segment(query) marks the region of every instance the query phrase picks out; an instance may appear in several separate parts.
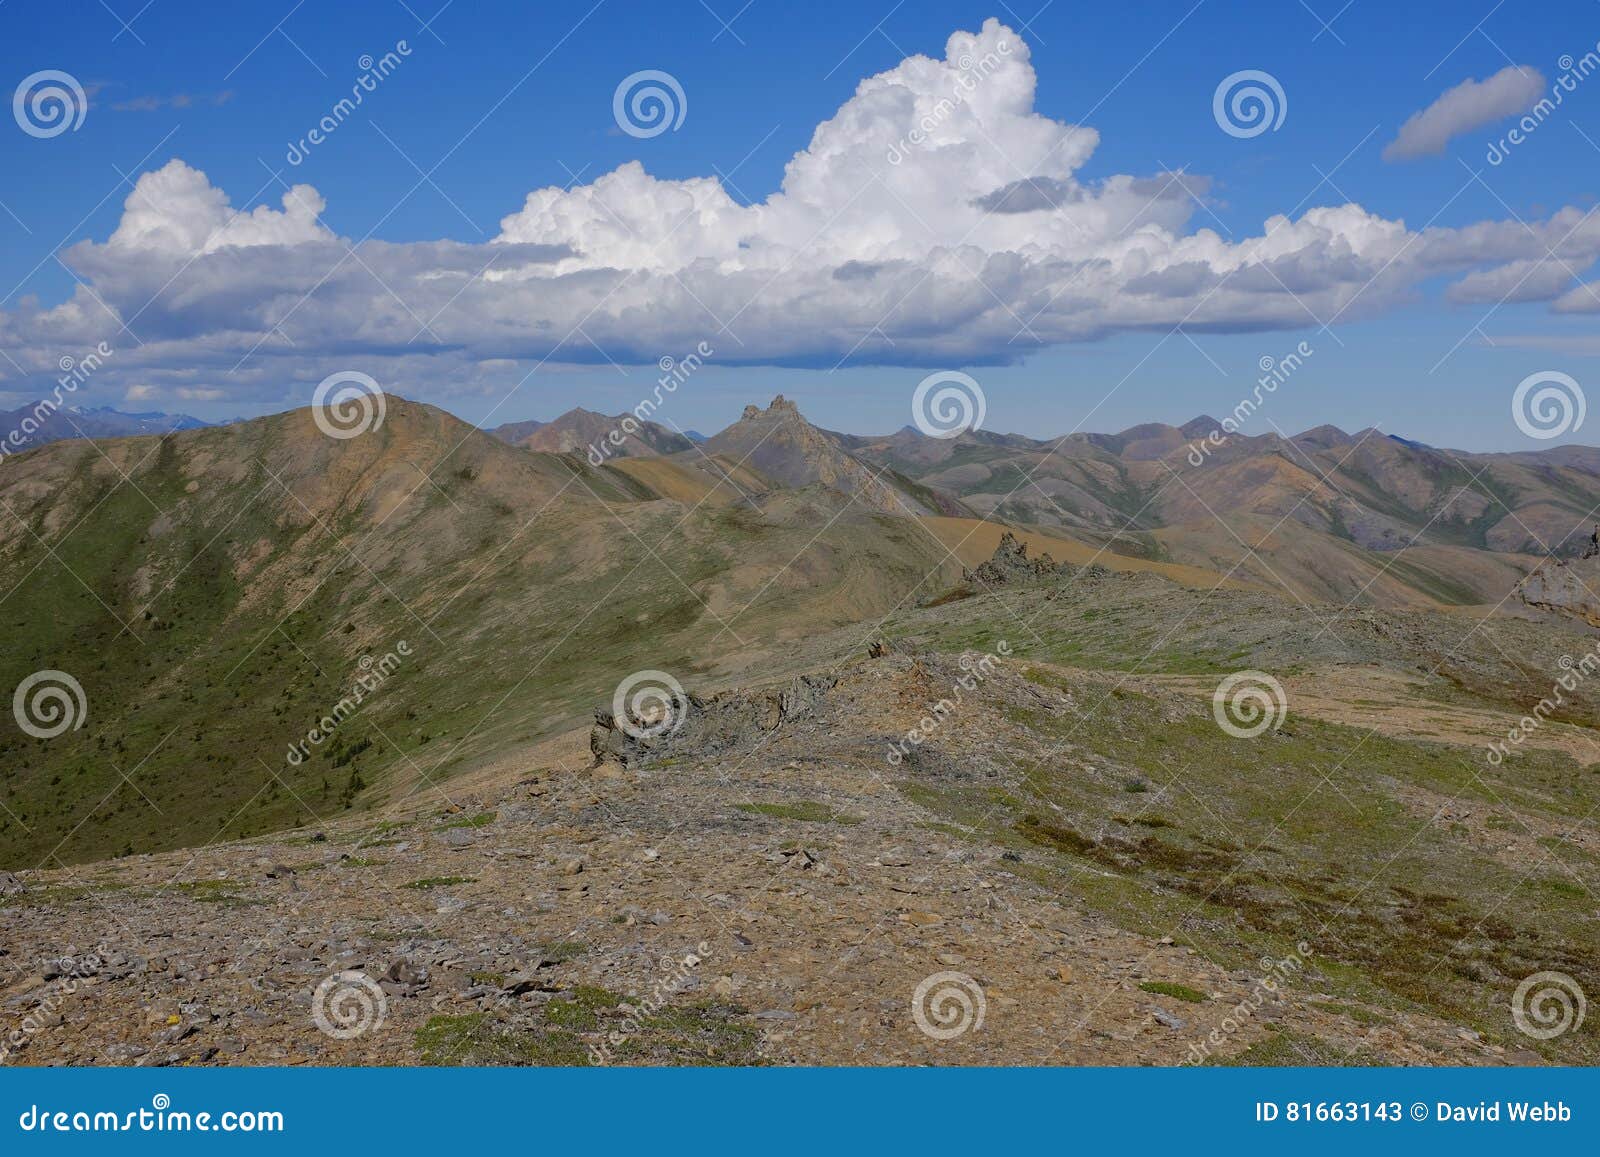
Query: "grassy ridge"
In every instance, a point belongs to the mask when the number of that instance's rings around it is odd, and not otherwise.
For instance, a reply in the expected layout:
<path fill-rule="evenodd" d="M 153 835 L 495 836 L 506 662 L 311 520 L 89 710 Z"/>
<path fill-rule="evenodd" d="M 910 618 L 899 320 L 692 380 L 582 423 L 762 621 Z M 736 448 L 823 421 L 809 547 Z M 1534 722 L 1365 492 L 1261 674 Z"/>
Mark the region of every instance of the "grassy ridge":
<path fill-rule="evenodd" d="M 901 789 L 977 839 L 1031 852 L 1018 871 L 1146 936 L 1169 935 L 1229 968 L 1259 969 L 1259 959 L 1310 946 L 1319 990 L 1404 1012 L 1424 1009 L 1511 1048 L 1534 1048 L 1566 1064 L 1600 1061 L 1600 1026 L 1592 1022 L 1547 1043 L 1516 1032 L 1507 998 L 1521 980 L 1543 970 L 1567 974 L 1590 994 L 1600 988 L 1600 961 L 1595 952 L 1600 859 L 1579 833 L 1600 807 L 1600 776 L 1562 754 L 1525 748 L 1495 767 L 1478 750 L 1367 731 L 1290 714 L 1280 729 L 1252 739 L 1235 739 L 1215 724 L 1208 707 L 1150 695 L 1115 678 L 1091 680 L 1050 665 L 1033 665 L 1024 674 L 1046 694 L 1041 705 L 1006 709 L 1010 733 L 994 737 L 994 749 L 1021 773 L 1019 788 L 937 784 L 912 772 Z M 1150 636 L 1125 619 L 1109 592 L 1103 614 L 1085 616 L 1063 596 L 1035 621 L 1043 639 L 1016 646 L 1027 659 L 1119 655 L 1126 668 Z M 995 598 L 975 598 L 902 617 L 892 633 L 950 650 L 1023 635 Z M 1220 671 L 1261 664 L 1268 640 L 1240 649 L 1223 636 L 1178 666 Z M 1148 627 L 1173 626 L 1144 600 Z"/>
<path fill-rule="evenodd" d="M 296 414 L 223 429 L 107 444 L 132 481 L 103 466 L 85 443 L 59 444 L 7 463 L 0 495 L 25 523 L 0 536 L 0 612 L 9 643 L 0 655 L 0 689 L 43 669 L 64 670 L 82 683 L 89 706 L 85 726 L 48 740 L 33 739 L 0 714 L 0 867 L 30 867 L 53 855 L 67 863 L 242 837 L 294 826 L 420 789 L 520 743 L 580 724 L 630 671 L 664 668 L 693 688 L 717 658 L 796 623 L 834 625 L 891 605 L 940 565 L 938 547 L 913 526 L 851 512 L 829 522 L 842 496 L 797 491 L 761 512 L 639 500 L 635 487 L 566 457 L 539 455 L 495 442 L 429 408 L 394 402 L 383 429 L 342 444 L 290 428 Z M 377 662 L 404 640 L 411 649 L 377 691 L 299 764 L 286 752 L 352 691 L 364 657 Z M 243 463 L 219 485 L 215 462 Z"/>

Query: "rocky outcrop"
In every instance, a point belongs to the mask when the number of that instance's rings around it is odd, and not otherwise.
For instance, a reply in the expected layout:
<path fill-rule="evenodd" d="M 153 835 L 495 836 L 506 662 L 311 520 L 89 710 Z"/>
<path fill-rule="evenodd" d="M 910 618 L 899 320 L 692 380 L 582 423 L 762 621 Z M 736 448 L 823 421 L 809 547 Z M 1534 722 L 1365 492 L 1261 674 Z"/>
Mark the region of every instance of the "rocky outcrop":
<path fill-rule="evenodd" d="M 1023 581 L 1033 581 L 1071 572 L 1075 569 L 1068 564 L 1057 564 L 1048 553 L 1032 559 L 1028 557 L 1026 544 L 1021 541 L 1010 531 L 1005 531 L 991 559 L 976 568 L 964 568 L 963 581 L 985 587 L 1001 586 Z"/>
<path fill-rule="evenodd" d="M 810 714 L 838 682 L 834 675 L 804 675 L 776 689 L 723 692 L 706 699 L 688 693 L 678 697 L 653 718 L 644 720 L 619 720 L 612 710 L 596 709 L 589 747 L 596 767 L 607 763 L 631 767 L 646 761 L 677 756 L 711 756 L 747 747 L 791 720 Z"/>
<path fill-rule="evenodd" d="M 1600 627 L 1600 555 L 1593 544 L 1582 557 L 1571 561 L 1553 558 L 1547 559 L 1517 585 L 1517 595 L 1522 603 L 1533 608 L 1584 622 L 1591 626 Z"/>

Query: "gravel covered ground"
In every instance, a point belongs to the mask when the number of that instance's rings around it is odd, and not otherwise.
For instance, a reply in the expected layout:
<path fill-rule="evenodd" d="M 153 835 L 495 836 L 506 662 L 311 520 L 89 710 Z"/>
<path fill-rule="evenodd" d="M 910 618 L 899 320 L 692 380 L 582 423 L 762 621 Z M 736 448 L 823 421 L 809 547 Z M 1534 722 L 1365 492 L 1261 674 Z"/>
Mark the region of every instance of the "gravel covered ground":
<path fill-rule="evenodd" d="M 1075 850 L 1018 823 L 1007 808 L 1039 805 L 1028 763 L 1067 751 L 1032 714 L 1070 716 L 1114 686 L 1108 677 L 1058 669 L 1043 679 L 1017 659 L 894 652 L 844 663 L 833 686 L 776 689 L 697 702 L 685 727 L 653 744 L 619 744 L 601 727 L 593 744 L 609 756 L 593 766 L 582 734 L 396 805 L 390 811 L 271 838 L 22 874 L 0 908 L 0 990 L 10 1061 L 31 1064 L 393 1064 L 430 1063 L 1175 1064 L 1207 1058 L 1250 1062 L 1533 1063 L 1540 1059 L 1517 1034 L 1487 1033 L 1378 990 L 1286 929 L 1273 936 L 1127 915 L 1092 890 L 1123 878 L 1115 840 Z M 1141 688 L 1140 709 L 1152 728 L 1207 716 L 1206 703 L 1152 684 Z M 1160 881 L 1137 881 L 1137 891 L 1174 898 Z M 961 814 L 974 798 L 993 815 Z"/>

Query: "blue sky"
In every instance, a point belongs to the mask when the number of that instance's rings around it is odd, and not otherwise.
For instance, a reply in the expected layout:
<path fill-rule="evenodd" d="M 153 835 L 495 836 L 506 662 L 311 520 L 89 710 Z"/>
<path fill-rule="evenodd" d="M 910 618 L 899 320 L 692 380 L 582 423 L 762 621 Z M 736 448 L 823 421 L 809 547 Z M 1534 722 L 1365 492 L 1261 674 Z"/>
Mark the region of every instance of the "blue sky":
<path fill-rule="evenodd" d="M 940 298 L 917 324 L 916 253 L 885 246 L 859 200 L 835 218 L 824 189 L 815 220 L 863 235 L 838 238 L 837 253 L 870 252 L 910 270 L 890 334 L 856 348 L 838 338 L 878 319 L 823 300 L 844 262 L 761 256 L 736 279 L 711 266 L 739 262 L 745 247 L 708 224 L 697 275 L 642 267 L 650 292 L 606 325 L 540 354 L 536 336 L 593 306 L 587 283 L 628 260 L 629 247 L 594 248 L 591 264 L 480 302 L 480 283 L 434 299 L 439 278 L 414 243 L 451 240 L 450 276 L 475 274 L 494 239 L 547 247 L 560 241 L 565 201 L 503 232 L 532 190 L 586 186 L 630 161 L 661 183 L 716 177 L 737 207 L 762 202 L 781 188 L 786 165 L 870 78 L 918 54 L 943 60 L 948 37 L 995 17 L 1025 45 L 1035 83 L 1031 113 L 1095 130 L 1099 139 L 1066 179 L 1091 191 L 1120 174 L 1148 180 L 1182 170 L 1181 188 L 1153 216 L 1178 239 L 1209 228 L 1225 247 L 1263 236 L 1267 218 L 1349 203 L 1411 232 L 1500 223 L 1485 270 L 1547 257 L 1550 239 L 1588 230 L 1600 171 L 1600 75 L 1585 80 L 1497 166 L 1484 156 L 1515 114 L 1464 131 L 1437 155 L 1396 162 L 1381 156 L 1405 120 L 1459 84 L 1518 65 L 1549 82 L 1600 42 L 1600 4 L 1579 0 L 1529 7 L 1480 3 L 1152 3 L 1135 5 L 902 3 L 523 4 L 412 2 L 208 5 L 136 0 L 70 5 L 14 0 L 0 8 L 0 75 L 7 91 L 43 68 L 68 72 L 89 96 L 81 127 L 41 139 L 3 122 L 0 155 L 0 327 L 0 401 L 14 406 L 43 391 L 50 363 L 112 337 L 119 356 L 80 392 L 80 404 L 184 411 L 215 418 L 303 405 L 324 373 L 353 368 L 477 422 L 551 417 L 574 404 L 616 413 L 651 392 L 656 354 L 681 356 L 705 328 L 719 353 L 672 397 L 664 421 L 710 431 L 781 390 L 821 424 L 862 433 L 904 426 L 914 385 L 933 368 L 965 369 L 983 385 L 990 428 L 1042 435 L 1224 413 L 1252 390 L 1259 361 L 1308 343 L 1315 351 L 1249 427 L 1370 426 L 1468 450 L 1536 446 L 1511 422 L 1510 394 L 1526 375 L 1555 369 L 1590 387 L 1600 379 L 1600 312 L 1550 307 L 1595 277 L 1592 251 L 1576 245 L 1539 301 L 1446 292 L 1472 269 L 1455 255 L 1356 297 L 1319 279 L 1344 258 L 1337 234 L 1307 264 L 1304 291 L 1283 265 L 1272 272 L 1259 314 L 1248 299 L 1185 327 L 1126 292 L 1127 270 L 1111 275 L 1117 298 L 1050 313 L 1019 343 L 1020 323 L 1065 282 L 1011 274 L 1004 255 L 1032 236 L 1026 214 L 1014 214 L 986 252 L 930 268 L 934 288 L 967 278 L 994 307 L 983 320 Z M 394 251 L 359 250 L 339 274 L 372 265 L 374 285 L 295 282 L 273 306 L 261 283 L 292 262 L 260 245 L 245 263 L 109 245 L 136 179 L 177 157 L 238 210 L 279 204 L 289 186 L 315 186 L 322 246 L 336 262 L 354 243 L 392 242 Z M 1246 68 L 1270 72 L 1287 98 L 1281 127 L 1252 137 L 1229 135 L 1213 117 L 1213 94 L 1223 77 Z M 671 73 L 686 96 L 682 126 L 645 139 L 619 130 L 612 97 L 622 78 L 647 68 Z M 397 67 L 297 166 L 284 157 L 364 72 L 359 59 L 396 50 L 409 49 Z M 731 312 L 708 294 L 754 284 L 771 295 L 719 334 Z M 313 289 L 279 336 L 238 336 Z M 1060 260 L 1121 261 L 1121 232 Z M 150 294 L 149 269 L 172 270 L 161 304 L 119 329 Z M 397 324 L 348 341 L 332 322 L 377 316 Z M 916 203 L 901 233 L 944 228 Z M 422 341 L 393 336 L 443 307 Z M 1476 235 L 1456 232 L 1441 249 L 1471 249 Z M 1541 226 L 1565 207 L 1583 226 Z M 190 185 L 164 211 L 192 213 Z M 102 248 L 81 260 L 67 251 L 86 240 Z M 656 339 L 625 336 L 632 316 Z M 76 295 L 84 311 L 51 316 Z M 237 275 L 240 317 L 227 317 Z"/>

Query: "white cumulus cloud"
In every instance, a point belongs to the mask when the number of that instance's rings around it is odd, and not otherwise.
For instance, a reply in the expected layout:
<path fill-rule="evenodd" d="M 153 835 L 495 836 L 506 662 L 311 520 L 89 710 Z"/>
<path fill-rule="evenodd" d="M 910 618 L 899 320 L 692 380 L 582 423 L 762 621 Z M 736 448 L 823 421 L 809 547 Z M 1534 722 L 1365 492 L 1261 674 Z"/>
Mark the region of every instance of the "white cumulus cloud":
<path fill-rule="evenodd" d="M 994 19 L 977 32 L 954 33 L 940 58 L 917 55 L 865 80 L 787 163 L 779 189 L 743 205 L 716 178 L 660 179 L 631 161 L 583 186 L 534 189 L 487 243 L 349 241 L 323 224 L 324 198 L 309 184 L 276 190 L 275 202 L 238 211 L 203 172 L 177 159 L 140 177 L 110 238 L 77 243 L 62 256 L 84 283 L 54 307 L 27 300 L 0 315 L 0 392 L 42 393 L 59 359 L 106 340 L 118 349 L 92 384 L 143 400 L 303 401 L 327 372 L 357 367 L 399 391 L 434 399 L 503 388 L 541 362 L 646 365 L 709 341 L 719 364 L 832 366 L 840 362 L 940 366 L 1012 361 L 1044 347 L 1133 330 L 1251 331 L 1375 313 L 1414 300 L 1421 284 L 1444 274 L 1462 279 L 1453 296 L 1471 302 L 1513 289 L 1518 300 L 1550 301 L 1572 286 L 1538 265 L 1553 249 L 1578 274 L 1600 257 L 1600 219 L 1566 208 L 1539 222 L 1496 221 L 1417 232 L 1350 202 L 1267 219 L 1254 236 L 1224 237 L 1208 226 L 1209 181 L 1183 171 L 1084 177 L 1100 134 L 1038 113 L 1029 47 Z"/>
<path fill-rule="evenodd" d="M 111 248 L 195 255 L 230 247 L 283 246 L 333 237 L 316 222 L 326 205 L 319 193 L 309 185 L 296 185 L 283 195 L 281 211 L 262 205 L 248 212 L 234 213 L 224 192 L 212 186 L 204 173 L 175 159 L 159 170 L 142 174 L 125 203 L 123 217 L 107 243 Z"/>

